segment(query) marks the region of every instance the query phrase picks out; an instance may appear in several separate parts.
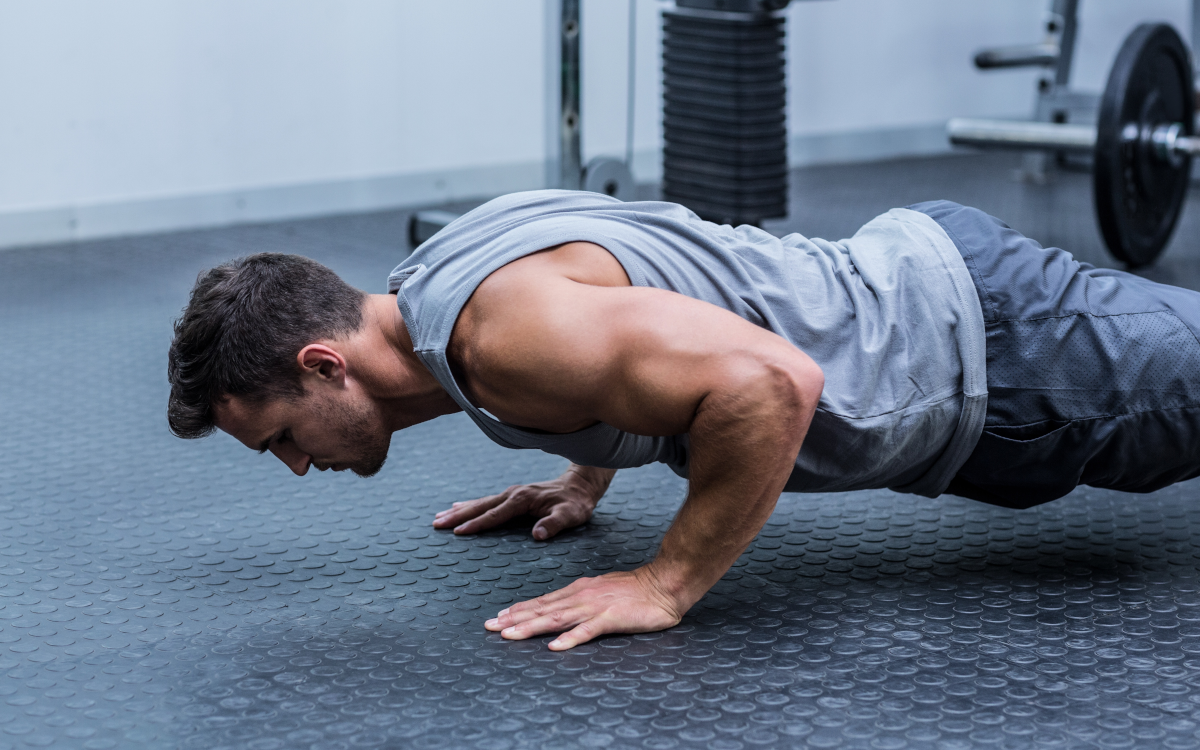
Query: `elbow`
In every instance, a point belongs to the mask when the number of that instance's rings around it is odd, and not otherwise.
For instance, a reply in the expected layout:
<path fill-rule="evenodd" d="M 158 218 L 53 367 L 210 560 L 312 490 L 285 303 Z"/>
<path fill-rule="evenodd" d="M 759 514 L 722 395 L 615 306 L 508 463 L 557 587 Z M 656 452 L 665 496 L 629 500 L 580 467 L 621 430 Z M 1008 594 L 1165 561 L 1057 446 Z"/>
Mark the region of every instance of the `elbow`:
<path fill-rule="evenodd" d="M 695 419 L 714 427 L 722 424 L 724 428 L 750 429 L 762 440 L 780 447 L 784 445 L 798 449 L 818 406 L 824 386 L 824 372 L 812 359 L 798 349 L 781 347 L 771 352 L 759 352 L 727 362 L 719 381 L 700 404 Z M 734 428 L 735 423 L 746 426 Z"/>
<path fill-rule="evenodd" d="M 805 355 L 796 375 L 797 387 L 809 416 L 815 411 L 823 392 L 825 381 L 824 372 L 817 363 Z"/>
<path fill-rule="evenodd" d="M 824 386 L 825 379 L 823 371 L 818 364 L 802 352 L 797 351 L 794 356 L 789 357 L 784 361 L 773 363 L 767 368 L 772 372 L 770 378 L 777 403 L 784 404 L 792 417 L 802 417 L 806 425 L 817 408 Z"/>
<path fill-rule="evenodd" d="M 781 405 L 777 415 L 776 426 L 780 447 L 785 447 L 792 464 L 806 437 L 820 400 L 824 385 L 824 374 L 820 367 L 805 355 L 804 362 L 788 367 L 785 376 L 781 377 L 775 401 Z"/>
<path fill-rule="evenodd" d="M 779 428 L 778 438 L 787 438 L 784 442 L 802 441 L 819 403 L 824 386 L 824 374 L 819 365 L 802 352 L 794 351 L 785 356 L 760 362 L 752 384 L 747 383 L 745 393 L 756 404 L 754 411 L 759 412 L 760 424 L 773 423 Z"/>

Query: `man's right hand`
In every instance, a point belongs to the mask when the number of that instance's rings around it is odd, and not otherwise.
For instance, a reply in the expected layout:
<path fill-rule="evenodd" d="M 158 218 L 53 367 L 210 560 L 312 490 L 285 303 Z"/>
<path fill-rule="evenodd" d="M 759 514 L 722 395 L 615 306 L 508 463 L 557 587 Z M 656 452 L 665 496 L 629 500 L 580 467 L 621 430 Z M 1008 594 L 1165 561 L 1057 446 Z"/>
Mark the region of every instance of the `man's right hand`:
<path fill-rule="evenodd" d="M 548 539 L 562 531 L 586 523 L 615 474 L 615 470 L 572 465 L 563 475 L 554 480 L 526 485 L 515 485 L 498 494 L 470 501 L 454 503 L 452 507 L 437 514 L 433 523 L 434 528 L 453 528 L 455 534 L 468 534 L 477 533 L 522 516 L 531 516 L 539 519 L 533 529 L 532 536 L 538 540 Z"/>

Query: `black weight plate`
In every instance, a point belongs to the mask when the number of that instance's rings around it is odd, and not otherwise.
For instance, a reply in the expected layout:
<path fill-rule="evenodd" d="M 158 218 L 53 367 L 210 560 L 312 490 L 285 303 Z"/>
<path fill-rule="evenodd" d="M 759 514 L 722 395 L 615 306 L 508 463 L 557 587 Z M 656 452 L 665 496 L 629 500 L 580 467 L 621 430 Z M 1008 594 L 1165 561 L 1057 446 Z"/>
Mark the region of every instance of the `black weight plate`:
<path fill-rule="evenodd" d="M 786 137 L 782 134 L 765 137 L 742 137 L 732 138 L 724 134 L 717 136 L 672 128 L 665 131 L 665 141 L 667 145 L 699 151 L 716 150 L 729 160 L 740 160 L 746 163 L 769 161 L 775 158 L 774 154 L 784 152 L 786 148 Z"/>
<path fill-rule="evenodd" d="M 664 170 L 671 170 L 673 174 L 688 173 L 699 175 L 708 175 L 742 182 L 761 179 L 773 179 L 786 180 L 788 169 L 786 161 L 757 165 L 718 163 L 713 160 L 690 158 L 681 158 L 668 152 L 664 152 Z"/>
<path fill-rule="evenodd" d="M 678 15 L 668 11 L 663 14 L 665 31 L 710 36 L 732 39 L 778 39 L 784 35 L 784 18 L 749 18 L 744 20 L 732 18 L 711 19 L 692 16 Z"/>
<path fill-rule="evenodd" d="M 777 65 L 749 70 L 708 65 L 690 61 L 682 63 L 666 59 L 663 65 L 664 76 L 669 80 L 676 77 L 691 78 L 700 78 L 707 81 L 720 81 L 735 84 L 751 84 L 774 83 L 784 85 L 786 73 L 782 66 Z"/>
<path fill-rule="evenodd" d="M 728 54 L 716 55 L 710 52 L 701 52 L 685 49 L 679 49 L 664 45 L 664 60 L 683 65 L 706 65 L 738 71 L 777 70 L 784 66 L 785 58 L 781 52 Z"/>
<path fill-rule="evenodd" d="M 724 100 L 746 100 L 767 102 L 775 98 L 785 99 L 785 86 L 783 80 L 748 83 L 705 78 L 698 76 L 669 75 L 665 76 L 664 85 L 667 90 L 687 94 L 698 94 Z"/>
<path fill-rule="evenodd" d="M 785 127 L 786 115 L 781 106 L 764 110 L 740 109 L 725 107 L 706 106 L 703 102 L 690 102 L 673 100 L 664 96 L 664 119 L 670 118 L 678 121 L 678 125 L 686 129 L 701 129 L 701 127 L 691 128 L 689 123 L 702 123 L 706 126 L 722 125 L 730 128 L 730 132 L 743 132 L 747 134 L 771 135 L 775 129 Z"/>
<path fill-rule="evenodd" d="M 751 123 L 741 124 L 702 119 L 689 113 L 685 116 L 668 111 L 664 112 L 664 139 L 671 140 L 677 137 L 706 136 L 734 142 L 760 143 L 766 139 L 778 139 L 782 142 L 786 143 L 786 129 L 783 116 L 773 123 Z"/>
<path fill-rule="evenodd" d="M 713 93 L 705 93 L 678 89 L 668 84 L 664 86 L 664 102 L 675 105 L 691 105 L 703 108 L 735 113 L 740 120 L 757 119 L 762 116 L 769 116 L 782 112 L 786 105 L 786 95 L 781 93 L 777 95 L 752 95 L 724 96 Z"/>
<path fill-rule="evenodd" d="M 752 167 L 786 163 L 786 148 L 780 147 L 755 150 L 732 148 L 727 145 L 715 148 L 698 146 L 667 140 L 664 145 L 664 157 L 701 160 L 710 163 L 747 167 Z"/>
<path fill-rule="evenodd" d="M 734 198 L 755 201 L 771 200 L 786 191 L 789 181 L 787 177 L 749 180 L 741 179 L 725 179 L 709 175 L 701 175 L 684 171 L 664 169 L 663 178 L 664 192 L 668 183 L 676 193 L 686 190 L 695 195 L 704 196 L 714 193 L 722 194 Z"/>
<path fill-rule="evenodd" d="M 743 60 L 747 58 L 761 58 L 775 57 L 782 58 L 784 54 L 784 45 L 774 42 L 748 43 L 731 43 L 720 40 L 709 40 L 692 37 L 680 38 L 676 34 L 664 38 L 663 47 L 674 52 L 682 51 L 696 54 L 719 55 L 722 60 Z"/>
<path fill-rule="evenodd" d="M 720 29 L 687 29 L 668 22 L 664 27 L 664 40 L 669 39 L 673 42 L 690 43 L 694 42 L 707 45 L 721 45 L 727 48 L 738 49 L 784 47 L 784 35 L 781 29 L 730 30 Z"/>
<path fill-rule="evenodd" d="M 1183 157 L 1173 161 L 1157 158 L 1149 136 L 1157 125 L 1179 123 L 1189 136 L 1194 131 L 1195 93 L 1189 51 L 1177 32 L 1167 24 L 1142 24 L 1128 36 L 1116 58 L 1100 105 L 1094 161 L 1094 196 L 1098 219 L 1105 241 L 1114 256 L 1134 267 L 1151 264 L 1164 249 L 1175 227 L 1189 186 L 1190 158 Z"/>
<path fill-rule="evenodd" d="M 717 223 L 734 225 L 749 224 L 759 224 L 763 219 L 783 217 L 787 215 L 787 204 L 785 200 L 751 206 L 741 205 L 736 206 L 716 201 L 703 200 L 692 197 L 668 195 L 664 193 L 664 200 L 679 203 L 692 210 L 703 219 Z"/>

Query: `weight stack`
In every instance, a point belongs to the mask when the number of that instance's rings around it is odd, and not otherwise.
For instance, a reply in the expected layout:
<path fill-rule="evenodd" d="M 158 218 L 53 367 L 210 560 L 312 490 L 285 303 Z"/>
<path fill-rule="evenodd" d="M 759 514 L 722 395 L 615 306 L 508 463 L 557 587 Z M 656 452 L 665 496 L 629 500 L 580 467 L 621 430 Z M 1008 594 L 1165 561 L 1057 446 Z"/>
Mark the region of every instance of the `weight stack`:
<path fill-rule="evenodd" d="M 682 7 L 686 4 L 713 6 L 713 0 L 686 3 L 681 0 L 679 6 L 664 11 L 664 132 L 663 199 L 689 207 L 702 218 L 722 224 L 759 224 L 762 219 L 786 216 L 788 200 L 784 15 L 765 11 L 733 12 Z"/>

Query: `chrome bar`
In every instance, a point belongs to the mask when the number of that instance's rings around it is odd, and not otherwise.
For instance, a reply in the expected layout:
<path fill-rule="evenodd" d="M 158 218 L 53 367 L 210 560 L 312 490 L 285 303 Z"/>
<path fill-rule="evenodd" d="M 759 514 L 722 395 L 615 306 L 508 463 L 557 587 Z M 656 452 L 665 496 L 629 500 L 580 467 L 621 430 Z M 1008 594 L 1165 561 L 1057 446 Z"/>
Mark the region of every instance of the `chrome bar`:
<path fill-rule="evenodd" d="M 1194 156 L 1200 156 L 1200 137 L 1192 136 L 1179 136 L 1175 142 L 1174 147 L 1177 152 L 1185 153 Z"/>
<path fill-rule="evenodd" d="M 948 121 L 947 132 L 952 143 L 958 145 L 1011 148 L 1019 150 L 1040 149 L 1070 151 L 1089 151 L 1094 148 L 1097 137 L 1096 128 L 1092 126 L 1016 121 L 957 118 Z"/>
<path fill-rule="evenodd" d="M 1033 66 L 1050 67 L 1058 64 L 1060 53 L 1059 45 L 1052 43 L 1040 43 L 1036 44 L 997 48 L 982 50 L 975 55 L 974 63 L 978 69 L 996 69 Z"/>

